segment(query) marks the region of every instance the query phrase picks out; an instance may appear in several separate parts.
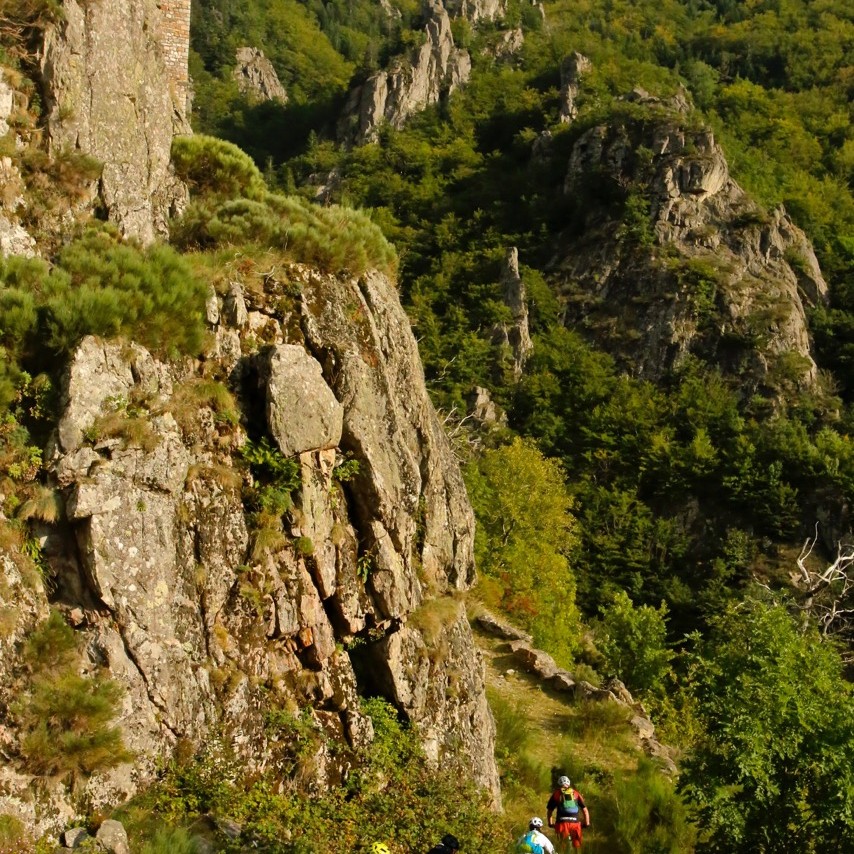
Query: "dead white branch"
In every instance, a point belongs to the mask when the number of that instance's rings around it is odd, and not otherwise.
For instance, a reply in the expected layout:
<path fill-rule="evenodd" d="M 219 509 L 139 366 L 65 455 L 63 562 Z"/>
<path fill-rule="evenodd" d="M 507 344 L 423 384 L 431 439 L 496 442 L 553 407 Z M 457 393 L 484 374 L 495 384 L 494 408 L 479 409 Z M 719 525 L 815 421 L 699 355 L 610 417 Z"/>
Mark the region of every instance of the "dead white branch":
<path fill-rule="evenodd" d="M 854 661 L 854 544 L 838 542 L 836 559 L 827 566 L 811 566 L 808 562 L 818 541 L 818 525 L 815 536 L 806 540 L 797 561 L 803 592 L 803 600 L 801 607 L 806 613 L 808 618 L 816 623 L 824 636 L 832 636 L 847 642 L 850 653 L 846 658 Z"/>

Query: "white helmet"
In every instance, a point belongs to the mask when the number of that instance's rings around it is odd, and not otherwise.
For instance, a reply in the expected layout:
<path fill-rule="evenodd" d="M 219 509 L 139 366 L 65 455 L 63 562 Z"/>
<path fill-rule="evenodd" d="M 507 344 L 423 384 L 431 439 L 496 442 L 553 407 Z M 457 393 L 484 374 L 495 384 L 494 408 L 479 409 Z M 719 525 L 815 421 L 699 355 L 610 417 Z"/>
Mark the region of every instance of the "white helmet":
<path fill-rule="evenodd" d="M 564 775 L 559 777 L 558 782 L 558 786 L 561 788 L 566 788 L 570 787 L 571 783 L 570 778 Z"/>
<path fill-rule="evenodd" d="M 538 829 L 543 827 L 543 820 L 538 817 L 533 817 L 530 821 L 529 825 L 531 829 Z"/>

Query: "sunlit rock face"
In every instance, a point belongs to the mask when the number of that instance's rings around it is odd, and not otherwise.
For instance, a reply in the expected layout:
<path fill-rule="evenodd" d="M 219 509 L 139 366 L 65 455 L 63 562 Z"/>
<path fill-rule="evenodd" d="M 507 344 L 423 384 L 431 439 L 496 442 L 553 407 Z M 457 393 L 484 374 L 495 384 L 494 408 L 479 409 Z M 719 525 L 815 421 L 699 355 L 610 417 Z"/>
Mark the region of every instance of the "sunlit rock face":
<path fill-rule="evenodd" d="M 382 124 L 386 123 L 396 128 L 402 128 L 409 117 L 426 107 L 437 103 L 469 79 L 471 71 L 471 60 L 468 52 L 455 46 L 448 14 L 444 6 L 436 0 L 426 5 L 425 41 L 407 55 L 395 58 L 389 68 L 377 72 L 361 85 L 351 91 L 339 128 L 339 135 L 348 142 L 358 144 L 376 141 Z"/>
<path fill-rule="evenodd" d="M 805 389 L 818 381 L 805 319 L 807 308 L 827 300 L 827 288 L 811 245 L 782 208 L 766 214 L 731 177 L 724 154 L 710 129 L 696 123 L 682 94 L 665 102 L 637 89 L 626 100 L 643 108 L 647 114 L 589 128 L 577 139 L 570 154 L 564 187 L 566 196 L 583 200 L 583 216 L 554 259 L 568 300 L 566 323 L 589 331 L 631 374 L 657 380 L 693 353 L 739 377 L 747 391 L 772 394 L 786 384 Z"/>
<path fill-rule="evenodd" d="M 44 551 L 55 577 L 52 598 L 83 638 L 87 659 L 119 682 L 125 693 L 119 722 L 135 761 L 93 776 L 86 785 L 90 802 L 109 805 L 127 798 L 154 776 L 158 761 L 182 740 L 198 746 L 223 738 L 251 769 L 276 771 L 282 758 L 264 723 L 269 708 L 305 708 L 338 748 L 320 747 L 310 784 L 321 788 L 339 783 L 373 735 L 370 721 L 360 712 L 360 691 L 381 692 L 413 722 L 431 759 L 445 767 L 460 767 L 498 801 L 498 779 L 493 757 L 494 727 L 485 698 L 482 664 L 458 595 L 473 583 L 473 518 L 459 468 L 426 393 L 416 344 L 392 283 L 380 273 L 341 279 L 296 265 L 266 280 L 264 291 L 248 291 L 238 279 L 209 300 L 210 352 L 204 361 L 160 359 L 137 345 L 86 338 L 73 356 L 65 379 L 63 410 L 51 446 L 50 475 L 65 507 L 65 521 L 44 527 Z M 251 502 L 253 475 L 241 456 L 248 436 L 298 463 L 292 510 L 283 514 L 276 536 L 264 545 Z M 6 789 L 33 825 L 46 828 L 73 809 L 59 786 L 48 810 L 26 805 L 30 778 L 20 775 Z M 241 418 L 225 418 L 192 394 L 210 374 L 221 376 L 235 393 Z M 21 632 L 48 612 L 43 588 L 19 595 L 22 604 Z M 342 481 L 336 470 L 345 458 L 357 461 L 356 471 Z"/>
<path fill-rule="evenodd" d="M 47 109 L 47 135 L 53 152 L 77 149 L 98 159 L 103 165 L 99 189 L 100 200 L 110 217 L 125 234 L 147 243 L 167 234 L 167 220 L 183 202 L 187 194 L 170 169 L 170 151 L 174 133 L 189 131 L 186 114 L 187 54 L 189 47 L 189 2 L 158 3 L 154 0 L 131 0 L 125 3 L 79 3 L 75 0 L 64 0 L 62 20 L 46 31 L 41 59 L 41 71 Z M 184 25 L 186 45 L 181 42 Z"/>

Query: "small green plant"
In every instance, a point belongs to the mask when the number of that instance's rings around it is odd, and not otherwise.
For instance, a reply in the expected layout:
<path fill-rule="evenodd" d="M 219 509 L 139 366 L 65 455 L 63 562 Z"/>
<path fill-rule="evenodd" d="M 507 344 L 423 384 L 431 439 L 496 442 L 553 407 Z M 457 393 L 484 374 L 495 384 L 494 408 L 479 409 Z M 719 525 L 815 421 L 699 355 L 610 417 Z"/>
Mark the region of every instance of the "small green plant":
<path fill-rule="evenodd" d="M 267 438 L 263 437 L 260 441 L 256 442 L 249 440 L 244 444 L 240 451 L 242 457 L 250 466 L 255 475 L 275 484 L 278 488 L 293 491 L 301 485 L 301 474 L 299 462 L 294 459 L 286 458 L 278 449 L 271 446 Z"/>
<path fill-rule="evenodd" d="M 354 458 L 349 454 L 333 469 L 333 478 L 343 483 L 351 480 L 359 474 L 360 468 L 360 464 L 359 460 Z"/>
<path fill-rule="evenodd" d="M 648 606 L 635 607 L 626 591 L 617 591 L 609 604 L 601 609 L 602 616 L 596 631 L 597 645 L 612 671 L 633 690 L 654 690 L 660 687 L 669 668 L 673 654 L 666 646 L 667 629 L 666 624 L 667 609 L 663 602 L 659 610 Z"/>
<path fill-rule="evenodd" d="M 366 583 L 375 567 L 373 553 L 367 552 L 357 558 L 357 575 L 363 584 Z"/>
<path fill-rule="evenodd" d="M 139 850 L 141 854 L 197 854 L 202 850 L 199 846 L 198 841 L 186 830 L 182 828 L 176 828 L 162 827 L 157 830 L 152 839 L 146 842 Z"/>
<path fill-rule="evenodd" d="M 306 536 L 300 536 L 296 542 L 296 549 L 299 554 L 305 556 L 311 556 L 314 552 L 314 544 L 311 538 Z"/>
<path fill-rule="evenodd" d="M 132 758 L 123 745 L 121 731 L 110 723 L 118 710 L 122 690 L 117 683 L 99 676 L 88 678 L 79 675 L 80 658 L 74 633 L 57 611 L 33 633 L 25 648 L 24 661 L 30 673 L 27 687 L 12 709 L 22 731 L 21 756 L 27 771 L 41 775 L 87 775 L 97 770 L 115 766 Z"/>

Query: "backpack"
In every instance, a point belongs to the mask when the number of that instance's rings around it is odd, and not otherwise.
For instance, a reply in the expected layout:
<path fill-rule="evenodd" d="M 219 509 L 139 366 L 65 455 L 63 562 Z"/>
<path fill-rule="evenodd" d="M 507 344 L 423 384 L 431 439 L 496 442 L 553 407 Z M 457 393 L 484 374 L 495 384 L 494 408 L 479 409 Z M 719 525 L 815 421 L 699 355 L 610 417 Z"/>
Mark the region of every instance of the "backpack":
<path fill-rule="evenodd" d="M 542 845 L 535 841 L 535 837 L 536 831 L 530 829 L 520 840 L 518 846 L 518 850 L 522 852 L 530 852 L 530 854 L 544 854 L 544 849 Z"/>

